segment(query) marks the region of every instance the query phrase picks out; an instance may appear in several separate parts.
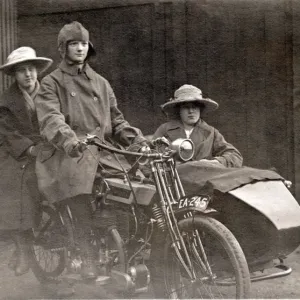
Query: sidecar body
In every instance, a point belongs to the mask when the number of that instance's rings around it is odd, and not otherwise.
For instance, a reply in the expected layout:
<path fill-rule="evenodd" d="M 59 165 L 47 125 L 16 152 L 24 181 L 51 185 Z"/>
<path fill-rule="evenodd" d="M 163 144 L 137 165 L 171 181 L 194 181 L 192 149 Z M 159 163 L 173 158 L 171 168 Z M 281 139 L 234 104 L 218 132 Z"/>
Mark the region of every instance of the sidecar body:
<path fill-rule="evenodd" d="M 216 192 L 212 206 L 220 212 L 219 217 L 221 222 L 225 224 L 233 233 L 242 247 L 248 262 L 249 268 L 251 272 L 262 270 L 272 261 L 278 258 L 281 260 L 296 249 L 300 244 L 300 207 L 296 200 L 285 185 L 282 180 L 265 180 L 247 184 L 232 190 L 226 193 Z"/>

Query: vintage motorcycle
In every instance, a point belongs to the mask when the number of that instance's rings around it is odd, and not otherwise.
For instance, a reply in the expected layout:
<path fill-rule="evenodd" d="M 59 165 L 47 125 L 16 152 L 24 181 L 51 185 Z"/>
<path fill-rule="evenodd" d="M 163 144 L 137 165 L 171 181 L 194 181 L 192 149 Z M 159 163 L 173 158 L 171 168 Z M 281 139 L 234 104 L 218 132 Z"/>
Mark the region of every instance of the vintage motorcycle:
<path fill-rule="evenodd" d="M 90 235 L 90 242 L 94 247 L 99 275 L 95 283 L 110 285 L 125 297 L 131 297 L 135 294 L 148 291 L 151 286 L 156 298 L 175 298 L 179 299 L 200 298 L 248 298 L 250 290 L 250 278 L 248 266 L 244 253 L 236 238 L 227 227 L 218 220 L 218 212 L 214 207 L 213 195 L 206 193 L 195 195 L 187 195 L 176 170 L 177 160 L 187 161 L 193 156 L 194 146 L 190 139 L 179 139 L 168 145 L 163 139 L 157 139 L 151 152 L 133 152 L 113 147 L 102 142 L 95 136 L 88 135 L 85 142 L 90 147 L 98 147 L 99 151 L 108 151 L 115 155 L 124 155 L 135 159 L 131 169 L 116 173 L 111 173 L 104 170 L 97 174 L 94 185 L 94 228 Z M 40 282 L 65 278 L 80 278 L 81 259 L 79 249 L 74 240 L 74 226 L 71 212 L 63 216 L 59 209 L 45 204 L 42 208 L 38 224 L 34 231 L 34 241 L 32 247 L 32 271 Z M 131 172 L 137 164 L 148 167 L 151 177 L 145 177 L 139 171 Z"/>

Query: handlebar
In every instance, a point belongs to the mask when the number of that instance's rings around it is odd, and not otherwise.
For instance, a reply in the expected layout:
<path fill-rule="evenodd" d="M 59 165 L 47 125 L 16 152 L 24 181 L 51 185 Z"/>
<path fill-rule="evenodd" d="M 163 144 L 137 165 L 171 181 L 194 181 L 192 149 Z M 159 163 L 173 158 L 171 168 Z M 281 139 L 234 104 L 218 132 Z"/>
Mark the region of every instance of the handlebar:
<path fill-rule="evenodd" d="M 104 149 L 114 153 L 118 153 L 119 154 L 133 156 L 141 158 L 145 158 L 160 159 L 164 157 L 164 156 L 166 156 L 161 153 L 149 153 L 137 152 L 133 152 L 125 150 L 118 149 L 114 147 L 108 146 L 100 142 L 98 142 L 95 140 L 97 137 L 98 136 L 88 134 L 86 138 L 83 142 L 84 143 L 87 145 L 94 145 L 102 149 Z"/>

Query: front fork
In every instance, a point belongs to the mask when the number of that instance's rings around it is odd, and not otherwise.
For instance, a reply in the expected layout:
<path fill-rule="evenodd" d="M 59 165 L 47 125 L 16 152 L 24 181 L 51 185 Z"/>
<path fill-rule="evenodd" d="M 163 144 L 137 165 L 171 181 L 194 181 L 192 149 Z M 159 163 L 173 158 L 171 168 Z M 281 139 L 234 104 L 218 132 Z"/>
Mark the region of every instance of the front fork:
<path fill-rule="evenodd" d="M 177 257 L 181 263 L 190 279 L 193 281 L 196 279 L 196 275 L 195 270 L 191 261 L 191 254 L 195 260 L 196 258 L 197 263 L 211 279 L 214 276 L 209 263 L 204 249 L 199 231 L 196 228 L 193 232 L 193 238 L 185 241 L 183 236 L 179 229 L 177 221 L 175 227 L 178 234 L 179 235 L 171 236 L 172 240 L 172 246 L 174 250 Z M 181 210 L 175 211 L 175 215 L 181 216 L 181 218 L 194 218 L 194 215 L 198 213 L 203 215 L 203 217 L 216 213 L 216 211 L 210 209 L 205 212 L 200 212 L 196 210 L 195 211 L 191 210 L 183 214 Z M 174 230 L 172 235 L 175 233 Z"/>

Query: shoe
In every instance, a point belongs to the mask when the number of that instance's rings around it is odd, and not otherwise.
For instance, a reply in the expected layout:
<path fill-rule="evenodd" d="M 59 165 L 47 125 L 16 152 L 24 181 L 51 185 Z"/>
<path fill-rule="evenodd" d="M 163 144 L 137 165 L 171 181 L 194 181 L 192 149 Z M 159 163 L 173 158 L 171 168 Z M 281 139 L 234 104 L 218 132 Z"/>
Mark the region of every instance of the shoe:
<path fill-rule="evenodd" d="M 87 280 L 91 280 L 96 278 L 97 276 L 97 269 L 94 261 L 90 261 L 89 259 L 84 259 L 81 268 L 81 275 L 82 279 Z"/>

